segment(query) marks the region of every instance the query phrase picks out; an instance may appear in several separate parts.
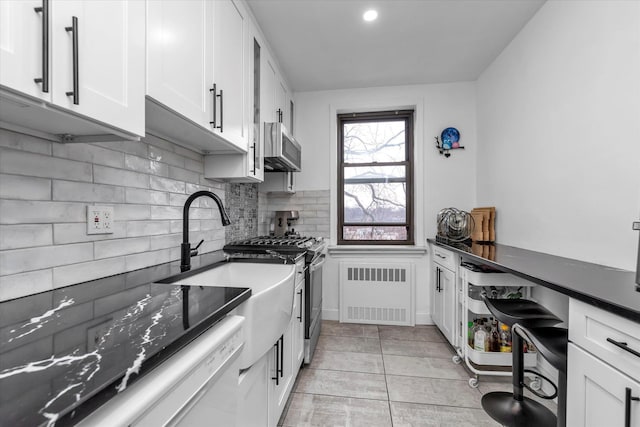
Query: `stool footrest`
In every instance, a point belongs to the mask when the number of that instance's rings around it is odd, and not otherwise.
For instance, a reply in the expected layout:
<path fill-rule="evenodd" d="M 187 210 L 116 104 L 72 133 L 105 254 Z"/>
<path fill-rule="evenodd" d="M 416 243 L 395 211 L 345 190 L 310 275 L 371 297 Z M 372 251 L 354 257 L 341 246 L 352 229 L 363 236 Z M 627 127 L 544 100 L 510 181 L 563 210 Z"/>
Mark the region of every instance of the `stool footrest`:
<path fill-rule="evenodd" d="M 554 388 L 554 392 L 552 395 L 548 395 L 540 393 L 532 388 L 527 384 L 523 383 L 524 387 L 528 389 L 532 393 L 538 397 L 543 399 L 550 400 L 555 399 L 558 395 L 558 388 L 549 378 L 538 372 L 530 369 L 524 369 L 524 372 L 533 374 L 543 379 L 547 382 Z"/>

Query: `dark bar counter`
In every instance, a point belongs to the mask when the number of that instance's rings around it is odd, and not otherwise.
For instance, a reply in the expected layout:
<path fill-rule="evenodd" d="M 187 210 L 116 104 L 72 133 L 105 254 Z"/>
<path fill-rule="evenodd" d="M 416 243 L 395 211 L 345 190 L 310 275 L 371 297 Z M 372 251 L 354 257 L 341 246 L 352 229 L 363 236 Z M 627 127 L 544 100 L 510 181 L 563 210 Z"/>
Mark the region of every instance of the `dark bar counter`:
<path fill-rule="evenodd" d="M 635 272 L 623 270 L 605 266 L 501 244 L 474 244 L 470 246 L 464 244 L 440 242 L 429 238 L 428 242 L 452 251 L 460 255 L 464 261 L 488 266 L 501 271 L 511 273 L 540 285 L 626 318 L 640 323 L 640 294 L 635 283 Z"/>

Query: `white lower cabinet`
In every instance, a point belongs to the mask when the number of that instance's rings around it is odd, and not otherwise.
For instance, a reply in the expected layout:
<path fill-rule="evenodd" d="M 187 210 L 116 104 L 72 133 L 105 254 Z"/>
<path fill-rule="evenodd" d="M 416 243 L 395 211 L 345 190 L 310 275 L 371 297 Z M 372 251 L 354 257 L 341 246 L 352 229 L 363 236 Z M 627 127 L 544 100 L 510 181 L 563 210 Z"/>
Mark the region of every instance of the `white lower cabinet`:
<path fill-rule="evenodd" d="M 296 266 L 296 282 L 292 315 L 288 326 L 281 338 L 276 341 L 271 349 L 257 362 L 248 369 L 241 372 L 239 379 L 239 394 L 237 420 L 236 425 L 240 427 L 276 427 L 283 412 L 304 359 L 304 261 Z"/>
<path fill-rule="evenodd" d="M 457 276 L 455 270 L 458 257 L 452 252 L 433 246 L 432 270 L 433 274 L 432 281 L 433 285 L 432 320 L 451 344 L 455 346 L 455 311 L 456 307 L 455 298 Z"/>
<path fill-rule="evenodd" d="M 591 427 L 614 426 L 636 427 L 640 426 L 640 401 L 633 399 L 640 397 L 640 383 L 578 347 L 570 342 L 568 352 L 567 426 L 578 426 Z"/>
<path fill-rule="evenodd" d="M 268 425 L 268 421 L 269 409 L 267 396 L 270 378 L 269 380 L 268 376 L 270 372 L 268 365 L 268 361 L 270 353 L 268 353 L 247 370 L 241 372 L 239 379 L 238 410 L 236 425 L 239 427 L 263 427 Z"/>

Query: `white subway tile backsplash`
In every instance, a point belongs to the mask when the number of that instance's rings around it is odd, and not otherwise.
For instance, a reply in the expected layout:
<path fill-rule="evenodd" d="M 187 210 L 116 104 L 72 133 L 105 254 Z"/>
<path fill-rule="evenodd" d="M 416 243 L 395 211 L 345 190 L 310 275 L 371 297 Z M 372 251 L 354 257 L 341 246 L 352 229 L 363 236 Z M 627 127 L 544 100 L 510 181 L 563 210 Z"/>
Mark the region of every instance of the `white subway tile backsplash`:
<path fill-rule="evenodd" d="M 203 155 L 194 151 L 178 145 L 173 145 L 173 151 L 177 154 L 184 157 L 186 162 L 186 159 L 196 161 L 202 165 L 204 161 L 203 159 Z"/>
<path fill-rule="evenodd" d="M 129 187 L 144 188 L 149 188 L 149 175 L 135 172 L 95 165 L 94 168 L 94 182 L 98 183 Z"/>
<path fill-rule="evenodd" d="M 38 154 L 27 152 L 8 149 L 0 149 L 0 173 L 30 176 L 35 177 L 54 178 L 90 182 L 92 179 L 92 165 L 90 164 Z"/>
<path fill-rule="evenodd" d="M 54 288 L 75 284 L 104 277 L 122 273 L 126 271 L 124 257 L 118 257 L 94 261 L 85 262 L 57 267 L 53 268 L 53 284 Z"/>
<path fill-rule="evenodd" d="M 124 153 L 104 148 L 94 144 L 52 144 L 53 156 L 63 158 L 76 160 L 84 162 L 113 167 L 121 169 L 124 165 Z"/>
<path fill-rule="evenodd" d="M 126 222 L 116 221 L 113 223 L 112 234 L 101 234 L 87 235 L 87 222 L 77 223 L 61 223 L 53 224 L 53 241 L 55 245 L 95 241 L 113 239 L 117 239 L 126 237 Z"/>
<path fill-rule="evenodd" d="M 26 273 L 22 273 L 13 275 L 6 275 L 0 276 L 0 301 L 3 301 L 49 290 L 53 288 L 52 269 L 46 269 L 42 270 L 32 271 Z"/>
<path fill-rule="evenodd" d="M 159 206 L 151 206 L 151 219 L 164 219 L 171 220 L 182 219 L 183 211 L 181 207 Z"/>
<path fill-rule="evenodd" d="M 96 143 L 92 145 L 100 146 L 104 148 L 138 156 L 143 158 L 148 156 L 148 145 L 141 141 L 112 141 L 108 142 Z"/>
<path fill-rule="evenodd" d="M 0 252 L 0 271 L 3 275 L 7 275 L 48 268 L 61 265 L 65 265 L 92 260 L 93 258 L 93 243 L 66 244 L 62 247 L 58 246 L 48 246 L 25 249 L 9 250 Z"/>
<path fill-rule="evenodd" d="M 40 200 L 51 200 L 51 180 L 42 178 L 30 177 L 15 175 L 0 174 L 0 198 L 5 199 Z"/>
<path fill-rule="evenodd" d="M 151 250 L 168 249 L 179 248 L 182 242 L 182 233 L 176 233 L 167 235 L 153 236 L 149 237 L 150 241 Z"/>
<path fill-rule="evenodd" d="M 185 169 L 193 171 L 198 173 L 199 174 L 203 174 L 204 172 L 204 168 L 202 159 L 197 160 L 193 160 L 189 158 L 185 159 Z"/>
<path fill-rule="evenodd" d="M 78 222 L 86 221 L 86 203 L 49 202 L 45 201 L 28 201 L 6 200 L 0 199 L 0 224 L 18 224 Z"/>
<path fill-rule="evenodd" d="M 151 145 L 149 148 L 149 158 L 155 161 L 162 162 L 170 165 L 179 167 L 184 168 L 185 162 L 183 157 L 179 155 L 164 149 Z"/>
<path fill-rule="evenodd" d="M 52 145 L 50 141 L 43 140 L 35 137 L 10 131 L 4 129 L 0 129 L 0 147 L 10 148 L 22 151 L 50 155 L 52 151 Z"/>
<path fill-rule="evenodd" d="M 203 155 L 168 141 L 149 135 L 141 141 L 117 141 L 89 144 L 61 144 L 0 129 L 0 299 L 13 298 L 173 260 L 179 259 L 182 236 L 182 209 L 188 195 L 200 190 L 214 191 L 224 200 L 228 184 L 206 180 L 203 176 Z M 221 225 L 217 206 L 208 197 L 194 201 L 190 215 L 190 239 L 195 243 L 205 238 L 201 253 L 218 250 L 224 245 L 225 229 Z M 87 235 L 86 208 L 93 204 L 105 204 L 114 207 L 113 234 Z M 236 218 L 237 224 L 246 224 L 247 218 Z"/>
<path fill-rule="evenodd" d="M 113 203 L 120 203 L 125 201 L 124 188 L 115 186 L 75 182 L 71 181 L 54 180 L 52 183 L 53 193 L 53 200 L 60 201 L 81 201 L 90 202 Z"/>
<path fill-rule="evenodd" d="M 153 251 L 137 254 L 126 256 L 125 259 L 126 270 L 130 271 L 172 261 L 170 249 L 160 249 L 162 250 Z"/>
<path fill-rule="evenodd" d="M 125 188 L 125 201 L 128 203 L 148 204 L 155 205 L 169 205 L 169 193 L 157 191 L 134 188 Z"/>
<path fill-rule="evenodd" d="M 132 237 L 145 236 L 169 234 L 171 231 L 171 225 L 169 221 L 131 221 L 126 224 L 126 233 L 127 237 Z"/>
<path fill-rule="evenodd" d="M 127 154 L 125 154 L 125 168 L 138 172 L 157 175 L 162 176 L 168 176 L 169 172 L 168 166 L 165 164 L 157 161 L 139 157 Z"/>
<path fill-rule="evenodd" d="M 120 204 L 118 205 L 114 205 L 114 216 L 117 221 L 144 220 L 151 219 L 150 209 L 150 205 L 140 204 Z"/>
<path fill-rule="evenodd" d="M 16 249 L 23 248 L 52 245 L 53 243 L 53 226 L 50 224 L 27 224 L 23 225 L 0 225 L 0 236 L 3 236 L 0 240 L 0 250 Z"/>
<path fill-rule="evenodd" d="M 166 191 L 176 193 L 185 193 L 185 184 L 184 182 L 162 177 L 150 176 L 150 188 L 155 190 Z"/>
<path fill-rule="evenodd" d="M 94 258 L 97 259 L 108 258 L 138 253 L 151 250 L 150 237 L 140 237 L 138 238 L 128 238 L 99 241 L 94 243 Z"/>
<path fill-rule="evenodd" d="M 171 178 L 176 180 L 188 182 L 193 183 L 198 183 L 200 177 L 198 173 L 181 168 L 172 166 L 169 166 L 168 174 L 169 178 Z"/>

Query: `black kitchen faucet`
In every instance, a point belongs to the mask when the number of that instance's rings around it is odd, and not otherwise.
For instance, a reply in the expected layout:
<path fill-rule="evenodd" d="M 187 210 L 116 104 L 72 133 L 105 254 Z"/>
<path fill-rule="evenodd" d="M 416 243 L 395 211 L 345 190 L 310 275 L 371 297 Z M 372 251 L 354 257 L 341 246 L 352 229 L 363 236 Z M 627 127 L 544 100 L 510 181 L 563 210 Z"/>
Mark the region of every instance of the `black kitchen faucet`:
<path fill-rule="evenodd" d="M 190 270 L 191 265 L 190 260 L 191 257 L 197 255 L 197 250 L 204 241 L 202 239 L 192 251 L 189 241 L 189 209 L 193 201 L 197 198 L 203 196 L 207 196 L 214 200 L 214 201 L 218 206 L 220 213 L 222 225 L 225 226 L 231 224 L 227 213 L 219 196 L 210 191 L 203 190 L 196 192 L 189 196 L 185 203 L 183 210 L 183 242 L 181 245 L 181 272 Z"/>

